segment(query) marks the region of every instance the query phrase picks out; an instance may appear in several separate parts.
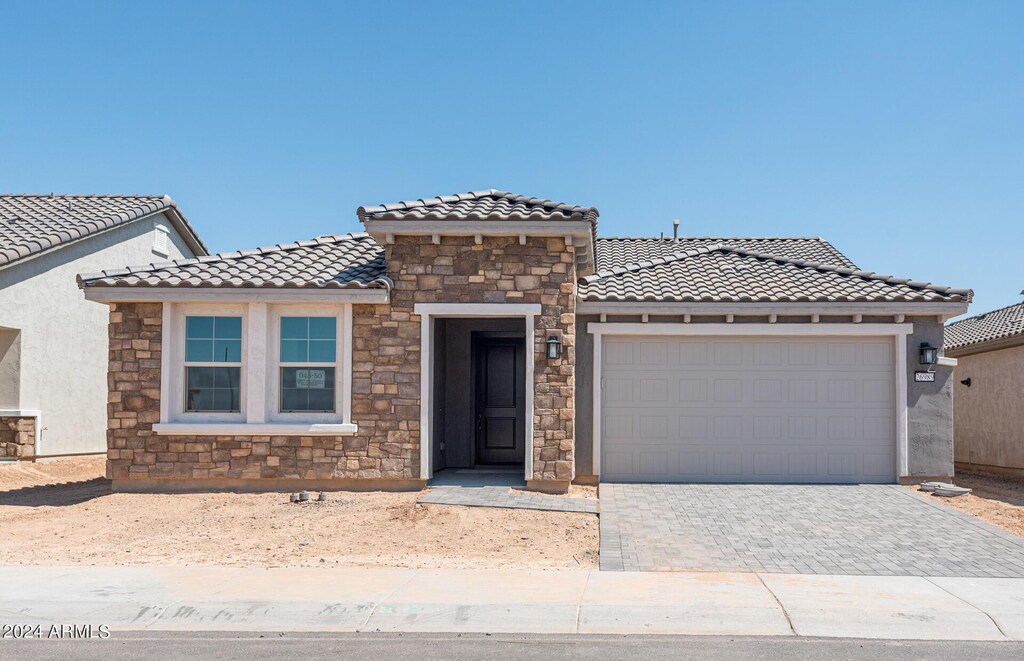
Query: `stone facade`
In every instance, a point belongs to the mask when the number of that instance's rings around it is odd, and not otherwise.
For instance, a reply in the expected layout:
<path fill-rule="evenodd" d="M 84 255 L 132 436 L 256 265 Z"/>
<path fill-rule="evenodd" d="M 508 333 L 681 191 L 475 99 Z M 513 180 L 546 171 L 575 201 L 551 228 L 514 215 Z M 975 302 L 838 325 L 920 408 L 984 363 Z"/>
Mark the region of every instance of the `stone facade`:
<path fill-rule="evenodd" d="M 26 457 L 35 455 L 35 445 L 36 421 L 35 417 L 19 416 L 2 416 L 0 420 L 0 457 Z"/>
<path fill-rule="evenodd" d="M 420 318 L 413 313 L 415 303 L 538 303 L 543 313 L 535 318 L 533 451 L 534 483 L 540 488 L 566 488 L 574 476 L 575 267 L 573 250 L 563 239 L 529 238 L 523 246 L 517 237 L 484 237 L 479 245 L 472 237 L 443 237 L 439 245 L 428 237 L 399 236 L 387 249 L 389 275 L 394 282 L 390 305 L 354 305 L 352 349 L 352 420 L 359 428 L 353 436 L 158 436 L 151 427 L 160 417 L 162 305 L 158 303 L 112 303 L 109 330 L 108 477 L 119 482 L 166 480 L 297 480 L 320 483 L 397 480 L 412 484 L 420 479 Z M 552 361 L 545 358 L 545 341 L 550 333 L 562 334 L 562 358 Z"/>
<path fill-rule="evenodd" d="M 370 399 L 353 396 L 353 408 L 361 429 L 358 436 L 172 436 L 154 434 L 152 424 L 159 421 L 162 309 L 160 303 L 119 303 L 111 305 L 109 332 L 108 477 L 123 484 L 136 480 L 199 480 L 208 479 L 282 481 L 296 480 L 328 486 L 354 480 L 392 480 L 418 475 L 418 446 L 408 440 L 400 443 L 395 432 L 408 434 L 410 422 L 394 416 L 408 413 L 388 398 L 393 396 L 389 389 Z M 379 401 L 385 401 L 391 416 L 383 414 Z M 392 375 L 393 382 L 401 382 L 386 366 L 382 373 Z M 365 378 L 359 377 L 359 388 L 363 388 Z"/>
<path fill-rule="evenodd" d="M 410 387 L 404 394 L 398 382 L 393 414 L 379 404 L 380 416 L 394 416 L 387 422 L 419 420 L 419 394 L 420 334 L 419 317 L 412 315 L 415 303 L 536 303 L 542 305 L 542 314 L 535 318 L 533 359 L 534 365 L 533 478 L 540 488 L 549 483 L 566 485 L 574 476 L 575 259 L 573 249 L 561 238 L 528 237 L 524 246 L 517 237 L 482 237 L 478 244 L 474 237 L 441 236 L 438 245 L 428 236 L 396 236 L 393 244 L 387 245 L 388 276 L 395 282 L 390 304 L 372 311 L 356 309 L 356 323 L 365 328 L 356 331 L 354 364 L 366 368 L 360 376 L 371 379 L 370 389 L 392 386 L 390 372 L 380 370 L 398 360 L 398 352 L 407 356 L 399 370 Z M 551 361 L 545 358 L 547 336 L 552 333 L 562 334 L 562 358 Z M 409 437 L 418 451 L 418 431 L 410 430 Z M 362 426 L 360 416 L 354 412 L 355 420 Z"/>

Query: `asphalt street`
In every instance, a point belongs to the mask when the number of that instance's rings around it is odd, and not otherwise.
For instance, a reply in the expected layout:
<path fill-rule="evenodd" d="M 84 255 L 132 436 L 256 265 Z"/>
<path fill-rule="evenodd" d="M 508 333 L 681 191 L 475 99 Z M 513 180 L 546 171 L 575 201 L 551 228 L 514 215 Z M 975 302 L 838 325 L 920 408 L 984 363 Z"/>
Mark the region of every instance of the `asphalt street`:
<path fill-rule="evenodd" d="M 471 660 L 484 659 L 620 659 L 624 660 L 677 659 L 765 659 L 850 661 L 963 659 L 1014 660 L 1024 659 L 1024 642 L 902 641 L 765 637 L 619 636 L 585 635 L 385 634 L 319 634 L 267 633 L 250 635 L 182 632 L 114 632 L 108 640 L 0 640 L 0 658 L 25 660 L 42 659 L 76 659 L 106 661 L 145 659 L 214 659 L 250 661 L 266 658 L 323 658 L 334 657 L 367 659 L 390 658 Z"/>

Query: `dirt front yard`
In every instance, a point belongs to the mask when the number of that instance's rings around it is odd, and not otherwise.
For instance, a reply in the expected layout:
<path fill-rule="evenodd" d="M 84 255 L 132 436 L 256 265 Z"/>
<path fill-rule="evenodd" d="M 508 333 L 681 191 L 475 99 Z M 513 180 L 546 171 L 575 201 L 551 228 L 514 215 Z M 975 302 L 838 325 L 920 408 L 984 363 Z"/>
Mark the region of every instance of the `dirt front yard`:
<path fill-rule="evenodd" d="M 958 472 L 954 480 L 955 485 L 973 489 L 972 494 L 951 498 L 929 496 L 943 504 L 965 512 L 1012 533 L 1024 537 L 1024 480 L 989 474 Z"/>
<path fill-rule="evenodd" d="M 415 504 L 420 493 L 329 493 L 327 503 L 290 504 L 287 494 L 113 494 L 103 477 L 103 458 L 0 466 L 0 564 L 84 564 L 107 565 L 148 564 L 184 566 L 209 565 L 266 567 L 289 566 L 384 566 L 466 568 L 593 568 L 597 566 L 598 524 L 597 515 Z"/>

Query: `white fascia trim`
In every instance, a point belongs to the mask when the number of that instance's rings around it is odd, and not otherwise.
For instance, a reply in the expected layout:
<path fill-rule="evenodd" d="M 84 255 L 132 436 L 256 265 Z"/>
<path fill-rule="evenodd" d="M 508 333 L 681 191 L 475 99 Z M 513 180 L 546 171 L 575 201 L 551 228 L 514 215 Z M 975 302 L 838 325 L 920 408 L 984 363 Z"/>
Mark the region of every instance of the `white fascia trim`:
<path fill-rule="evenodd" d="M 937 365 L 945 367 L 956 367 L 958 364 L 958 360 L 955 358 L 947 357 L 943 356 L 938 358 Z"/>
<path fill-rule="evenodd" d="M 908 399 L 908 350 L 907 346 L 909 339 L 905 336 L 898 336 L 894 338 L 896 349 L 896 413 L 897 477 L 905 477 L 909 475 L 909 422 Z"/>
<path fill-rule="evenodd" d="M 815 303 L 737 303 L 691 302 L 686 303 L 600 302 L 578 300 L 576 314 L 665 315 L 693 314 L 697 315 L 748 314 L 805 315 L 810 314 L 833 315 L 849 315 L 854 314 L 877 315 L 902 314 L 911 315 L 949 315 L 961 314 L 967 310 L 966 303 Z"/>
<path fill-rule="evenodd" d="M 913 333 L 913 323 L 897 324 L 848 324 L 844 323 L 830 324 L 769 324 L 765 323 L 741 324 L 701 323 L 697 324 L 659 323 L 639 323 L 589 322 L 586 331 L 595 335 L 628 335 L 661 336 L 677 335 L 722 336 L 752 335 L 763 336 L 868 336 L 891 335 L 904 336 Z"/>
<path fill-rule="evenodd" d="M 542 314 L 542 304 L 510 303 L 485 304 L 481 303 L 421 303 L 414 305 L 414 314 L 421 316 L 421 356 L 420 443 L 420 478 L 426 480 L 432 479 L 431 440 L 430 436 L 433 407 L 433 337 L 431 319 L 437 317 L 523 317 L 525 321 L 525 347 L 527 352 L 525 380 L 525 415 L 526 419 L 524 469 L 525 479 L 533 480 L 534 389 L 535 333 L 534 318 Z"/>
<path fill-rule="evenodd" d="M 36 409 L 0 409 L 0 417 L 30 417 L 35 419 L 34 428 L 34 454 L 38 456 L 43 454 L 41 450 L 41 433 L 42 429 L 41 416 L 41 411 Z"/>
<path fill-rule="evenodd" d="M 329 424 L 243 423 L 155 423 L 152 430 L 159 435 L 233 435 L 256 436 L 326 436 L 353 435 L 358 432 L 358 424 Z"/>
<path fill-rule="evenodd" d="M 314 290 L 297 289 L 265 290 L 241 288 L 231 289 L 191 288 L 173 288 L 86 287 L 83 294 L 87 300 L 104 303 L 119 302 L 254 302 L 277 303 L 320 302 L 344 303 L 389 304 L 389 291 L 382 289 L 336 289 Z"/>
<path fill-rule="evenodd" d="M 469 303 L 465 304 L 453 303 L 416 303 L 414 307 L 414 314 L 441 317 L 504 317 L 533 316 L 540 315 L 542 311 L 542 305 L 533 303 Z"/>

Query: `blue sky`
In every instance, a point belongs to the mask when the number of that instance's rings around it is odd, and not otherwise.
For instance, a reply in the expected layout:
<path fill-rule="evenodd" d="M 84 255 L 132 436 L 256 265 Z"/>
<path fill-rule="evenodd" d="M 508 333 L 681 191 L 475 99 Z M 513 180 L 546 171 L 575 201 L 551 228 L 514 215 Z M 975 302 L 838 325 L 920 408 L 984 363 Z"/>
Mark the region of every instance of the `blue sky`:
<path fill-rule="evenodd" d="M 160 3 L 0 2 L 5 29 L 0 45 L 0 188 L 9 192 L 98 192 L 165 193 L 173 196 L 213 250 L 230 250 L 358 229 L 356 206 L 491 187 L 600 208 L 602 235 L 659 235 L 679 216 L 685 235 L 823 235 L 865 269 L 976 289 L 974 313 L 1019 301 L 1024 272 L 1024 2 L 931 2 L 511 3 Z"/>

